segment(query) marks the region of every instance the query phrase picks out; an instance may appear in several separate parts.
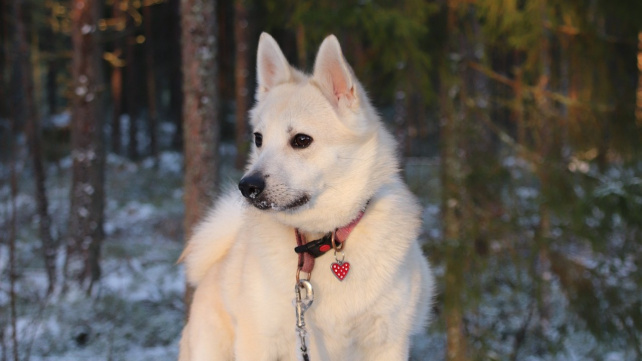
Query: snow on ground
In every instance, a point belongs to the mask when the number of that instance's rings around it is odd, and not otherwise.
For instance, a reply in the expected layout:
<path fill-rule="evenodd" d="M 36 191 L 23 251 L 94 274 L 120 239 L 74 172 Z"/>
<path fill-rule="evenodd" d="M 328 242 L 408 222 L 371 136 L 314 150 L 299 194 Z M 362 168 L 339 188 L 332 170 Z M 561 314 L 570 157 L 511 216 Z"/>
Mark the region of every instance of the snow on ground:
<path fill-rule="evenodd" d="M 89 298 L 73 286 L 65 294 L 58 292 L 48 299 L 43 296 L 46 285 L 38 243 L 32 175 L 28 167 L 20 164 L 20 193 L 16 200 L 18 211 L 18 334 L 21 355 L 35 361 L 116 360 L 175 360 L 184 317 L 184 274 L 181 266 L 175 263 L 183 247 L 182 154 L 173 152 L 162 152 L 157 165 L 151 158 L 136 163 L 110 153 L 107 159 L 105 239 L 102 250 L 102 277 Z M 570 309 L 559 279 L 549 274 L 550 291 L 548 325 L 537 324 L 537 311 L 532 296 L 534 284 L 528 269 L 529 256 L 518 249 L 510 251 L 505 240 L 491 239 L 490 246 L 492 253 L 481 269 L 466 270 L 472 282 L 466 285 L 468 297 L 476 297 L 465 316 L 470 348 L 480 360 L 508 360 L 515 349 L 517 335 L 523 330 L 527 335 L 514 359 L 532 361 L 555 360 L 635 360 L 635 353 L 626 345 L 597 340 Z M 443 259 L 439 260 L 440 224 L 438 160 L 417 158 L 406 161 L 404 173 L 412 190 L 419 195 L 424 205 L 422 242 L 433 265 L 438 285 L 433 321 L 425 333 L 412 338 L 411 361 L 444 360 L 446 342 L 441 300 L 444 271 Z M 48 167 L 48 193 L 55 234 L 66 234 L 71 160 L 65 158 Z M 576 248 L 574 260 L 597 273 L 608 275 L 623 290 L 633 294 L 637 292 L 629 274 L 638 271 L 633 257 L 603 259 L 583 248 Z M 9 343 L 8 282 L 0 282 L 0 323 L 4 333 L 2 348 Z M 10 213 L 10 191 L 6 181 L 0 184 L 0 236 L 4 236 Z M 515 190 L 515 206 L 524 211 L 537 195 L 537 190 L 525 182 Z M 230 166 L 232 155 L 229 145 L 224 147 L 223 187 L 239 176 Z M 538 220 L 525 210 L 515 221 L 520 227 L 531 228 Z M 517 169 L 523 166 L 517 158 L 507 158 L 504 164 L 514 172 L 513 179 L 524 179 Z M 610 182 L 597 192 L 601 197 L 622 192 L 617 182 Z M 3 243 L 0 247 L 0 271 L 5 277 L 8 267 L 8 249 Z M 597 208 L 589 222 L 598 223 L 605 219 L 605 213 Z M 0 164 L 0 178 L 7 179 L 8 169 Z M 629 177 L 626 187 L 634 187 L 639 178 Z M 532 235 L 525 233 L 515 236 L 525 240 Z M 59 267 L 65 262 L 60 251 Z M 509 241 L 519 245 L 520 239 Z"/>
<path fill-rule="evenodd" d="M 17 257 L 19 261 L 18 296 L 18 324 L 21 355 L 30 355 L 30 360 L 176 360 L 177 347 L 184 316 L 183 296 L 184 288 L 184 276 L 181 266 L 175 265 L 182 248 L 182 231 L 183 211 L 181 186 L 182 182 L 182 157 L 179 153 L 166 152 L 161 154 L 158 168 L 153 168 L 146 159 L 139 164 L 111 154 L 108 158 L 105 231 L 106 235 L 102 250 L 102 278 L 94 288 L 92 297 L 88 298 L 72 284 L 68 292 L 54 294 L 51 298 L 45 299 L 46 280 L 39 255 L 31 174 L 21 173 L 20 192 L 17 202 L 21 223 L 19 227 Z M 64 229 L 68 203 L 70 161 L 63 159 L 49 169 L 48 190 L 50 198 L 50 212 L 54 218 L 55 227 Z M 0 189 L 0 210 L 3 219 L 10 214 L 7 186 Z M 8 286 L 3 280 L 0 292 L 0 309 L 8 310 Z M 1 312 L 0 322 L 4 327 L 5 345 L 9 343 L 8 312 Z M 0 268 L 4 273 L 8 266 L 8 248 L 3 246 L 0 250 Z M 59 266 L 65 262 L 60 256 Z"/>

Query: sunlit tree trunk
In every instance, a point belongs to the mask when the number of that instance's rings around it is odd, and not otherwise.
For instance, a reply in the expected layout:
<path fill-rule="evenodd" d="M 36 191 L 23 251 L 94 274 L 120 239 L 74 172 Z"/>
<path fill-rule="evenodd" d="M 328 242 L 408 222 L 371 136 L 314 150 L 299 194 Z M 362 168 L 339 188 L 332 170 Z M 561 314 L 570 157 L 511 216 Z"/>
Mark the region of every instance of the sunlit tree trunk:
<path fill-rule="evenodd" d="M 186 240 L 190 238 L 194 224 L 202 218 L 206 209 L 210 204 L 217 185 L 218 159 L 217 153 L 219 138 L 217 79 L 216 26 L 215 2 L 208 0 L 181 0 L 181 20 L 183 91 L 184 96 L 183 111 L 184 151 L 185 164 L 184 195 L 185 213 L 184 224 Z M 193 291 L 188 286 L 185 296 L 188 314 Z"/>
<path fill-rule="evenodd" d="M 442 59 L 440 75 L 440 90 L 441 128 L 440 140 L 442 196 L 443 238 L 446 251 L 445 257 L 446 263 L 444 293 L 444 314 L 447 335 L 446 360 L 451 361 L 468 361 L 466 337 L 464 331 L 463 313 L 464 308 L 462 296 L 465 292 L 464 275 L 465 264 L 461 261 L 465 259 L 466 246 L 463 239 L 462 204 L 462 160 L 458 153 L 460 139 L 461 103 L 458 107 L 453 96 L 453 90 L 461 80 L 461 74 L 453 74 L 450 53 L 459 49 L 457 31 L 457 1 L 450 1 L 448 5 L 447 32 L 449 36 Z"/>
<path fill-rule="evenodd" d="M 100 276 L 99 260 L 101 243 L 103 239 L 104 181 L 104 157 L 102 128 L 103 119 L 99 112 L 103 87 L 97 24 L 102 3 L 96 0 L 72 0 L 71 6 L 72 36 L 72 69 L 73 93 L 71 122 L 72 164 L 71 204 L 69 219 L 69 240 L 67 246 L 67 261 L 65 267 L 66 276 L 78 281 L 89 293 L 93 284 Z"/>
<path fill-rule="evenodd" d="M 17 0 L 12 3 L 15 23 L 14 33 L 15 39 L 15 46 L 14 53 L 16 64 L 20 69 L 18 73 L 21 77 L 20 81 L 23 94 L 21 105 L 25 107 L 21 113 L 24 115 L 26 133 L 34 171 L 37 208 L 39 223 L 39 232 L 48 284 L 47 292 L 51 293 L 54 289 L 56 278 L 55 265 L 56 247 L 51 232 L 51 218 L 48 212 L 48 198 L 46 192 L 46 176 L 43 163 L 39 122 L 34 95 L 34 80 L 32 76 L 33 65 L 31 61 L 29 46 L 27 39 L 27 26 L 23 12 L 24 1 Z"/>
<path fill-rule="evenodd" d="M 452 85 L 448 80 L 442 79 L 440 101 L 442 121 L 440 138 L 441 146 L 442 217 L 443 225 L 443 239 L 446 251 L 445 257 L 446 263 L 444 293 L 444 315 L 446 323 L 447 339 L 447 361 L 460 361 L 467 360 L 466 345 L 466 338 L 464 333 L 462 296 L 464 292 L 464 272 L 465 247 L 462 239 L 461 198 L 460 191 L 462 186 L 461 181 L 461 161 L 458 156 L 458 136 L 457 117 L 453 104 L 453 99 L 449 99 L 449 90 Z"/>
<path fill-rule="evenodd" d="M 249 26 L 246 2 L 245 0 L 235 0 L 235 13 L 234 30 L 236 51 L 235 68 L 235 92 L 236 106 L 235 121 L 236 125 L 235 134 L 235 138 L 237 153 L 235 163 L 236 169 L 242 169 L 245 165 L 249 143 L 247 137 L 247 116 L 249 105 L 248 97 L 249 93 L 248 85 L 249 73 L 249 59 L 248 55 L 249 47 Z"/>
<path fill-rule="evenodd" d="M 535 127 L 535 149 L 539 156 L 544 162 L 538 165 L 536 170 L 540 191 L 539 210 L 539 222 L 535 234 L 535 243 L 536 267 L 535 271 L 536 281 L 536 294 L 541 326 L 546 328 L 550 320 L 550 291 L 549 287 L 550 267 L 549 243 L 551 230 L 551 211 L 550 206 L 553 199 L 552 193 L 555 188 L 552 178 L 552 165 L 555 161 L 557 144 L 555 138 L 559 129 L 555 120 L 555 112 L 550 100 L 544 93 L 551 85 L 554 74 L 550 37 L 548 32 L 544 32 L 545 36 L 541 38 L 539 47 L 540 67 L 537 88 L 534 94 L 535 104 L 538 110 L 537 114 L 532 120 Z M 542 27 L 548 19 L 545 14 L 545 5 L 543 1 L 541 5 Z"/>
<path fill-rule="evenodd" d="M 512 116 L 513 120 L 516 125 L 517 133 L 517 139 L 519 144 L 525 144 L 526 140 L 526 127 L 524 115 L 523 75 L 523 70 L 518 67 L 515 73 L 515 80 L 513 89 L 514 95 L 514 99 L 512 109 Z"/>

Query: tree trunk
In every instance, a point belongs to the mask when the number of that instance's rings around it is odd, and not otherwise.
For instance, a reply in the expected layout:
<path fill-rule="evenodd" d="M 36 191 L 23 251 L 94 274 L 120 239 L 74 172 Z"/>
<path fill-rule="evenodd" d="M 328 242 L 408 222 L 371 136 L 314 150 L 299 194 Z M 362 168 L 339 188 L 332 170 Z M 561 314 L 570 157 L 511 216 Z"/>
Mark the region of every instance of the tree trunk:
<path fill-rule="evenodd" d="M 467 360 L 466 345 L 466 340 L 464 332 L 462 295 L 464 292 L 463 265 L 460 260 L 465 259 L 465 251 L 462 238 L 461 199 L 459 192 L 462 186 L 460 177 L 461 173 L 461 166 L 457 154 L 458 142 L 456 118 L 452 105 L 447 104 L 453 100 L 448 98 L 448 92 L 442 87 L 441 105 L 442 111 L 441 152 L 442 209 L 443 225 L 443 234 L 446 251 L 446 263 L 444 293 L 444 315 L 446 323 L 447 341 L 447 352 L 446 359 L 450 361 L 458 361 Z"/>
<path fill-rule="evenodd" d="M 5 89 L 5 74 L 8 70 L 4 68 L 6 64 L 10 64 L 9 57 L 9 49 L 8 32 L 8 21 L 3 21 L 0 27 L 0 117 L 4 117 L 8 115 L 7 95 Z M 5 0 L 0 0 L 0 19 L 8 19 L 10 18 L 7 13 L 8 10 L 6 5 Z"/>
<path fill-rule="evenodd" d="M 46 84 L 46 89 L 48 109 L 48 114 L 53 115 L 58 111 L 57 104 L 57 94 L 56 77 L 58 72 L 57 65 L 57 61 L 53 60 L 48 61 Z"/>
<path fill-rule="evenodd" d="M 135 52 L 136 48 L 135 25 L 132 19 L 128 15 L 127 26 L 128 35 L 126 38 L 126 66 L 125 73 L 127 84 L 126 100 L 127 111 L 129 118 L 129 133 L 128 154 L 130 158 L 134 160 L 138 158 L 137 124 L 139 113 L 139 79 L 136 67 L 136 56 Z"/>
<path fill-rule="evenodd" d="M 145 43 L 147 87 L 148 122 L 150 141 L 150 146 L 151 154 L 157 164 L 158 161 L 157 128 L 158 121 L 156 95 L 155 66 L 154 62 L 152 20 L 151 5 L 147 5 L 143 7 L 145 31 Z"/>
<path fill-rule="evenodd" d="M 16 261 L 16 227 L 17 211 L 16 200 L 18 192 L 17 180 L 14 157 L 18 153 L 14 151 L 16 147 L 12 145 L 12 157 L 10 166 L 11 200 L 11 217 L 9 235 L 9 275 L 10 291 L 9 289 L 10 303 L 11 339 L 14 361 L 19 361 L 18 348 L 17 325 L 16 298 L 17 300 L 16 289 L 17 272 Z"/>
<path fill-rule="evenodd" d="M 112 152 L 116 154 L 121 154 L 121 141 L 122 137 L 121 133 L 122 97 L 122 83 L 123 77 L 122 66 L 119 61 L 123 53 L 121 31 L 114 41 L 114 55 L 116 62 L 112 62 L 111 85 L 111 92 L 113 105 L 111 141 Z M 114 0 L 112 11 L 113 18 L 117 20 L 119 24 L 117 29 L 121 30 L 120 22 L 127 22 L 121 7 L 123 3 L 122 0 Z"/>
<path fill-rule="evenodd" d="M 635 122 L 637 123 L 638 127 L 642 127 L 642 30 L 638 34 L 638 87 L 635 96 Z"/>
<path fill-rule="evenodd" d="M 34 98 L 34 81 L 32 77 L 32 66 L 25 22 L 25 17 L 22 11 L 24 6 L 22 1 L 13 1 L 13 8 L 15 26 L 14 30 L 15 42 L 15 47 L 14 51 L 16 64 L 21 69 L 18 73 L 21 77 L 20 81 L 22 85 L 23 99 L 21 103 L 24 107 L 22 113 L 25 118 L 25 129 L 33 164 L 35 180 L 37 208 L 39 220 L 39 230 L 46 273 L 48 278 L 47 294 L 51 293 L 55 285 L 56 278 L 55 265 L 56 247 L 51 234 L 51 219 L 48 213 L 48 199 L 46 193 L 46 176 L 43 165 L 41 145 L 39 121 Z"/>
<path fill-rule="evenodd" d="M 513 89 L 514 95 L 514 99 L 512 113 L 512 117 L 516 125 L 517 131 L 517 139 L 519 144 L 524 145 L 526 144 L 526 126 L 524 118 L 524 106 L 523 83 L 523 71 L 521 68 L 517 68 L 515 72 L 515 81 Z"/>
<path fill-rule="evenodd" d="M 549 98 L 543 95 L 555 80 L 550 37 L 546 31 L 541 39 L 540 52 L 540 61 L 541 67 L 536 91 L 534 97 L 538 112 L 536 123 L 535 147 L 540 159 L 545 160 L 536 169 L 540 189 L 539 222 L 535 234 L 535 260 L 536 294 L 540 320 L 539 324 L 544 334 L 549 326 L 551 315 L 551 302 L 550 277 L 551 269 L 549 247 L 551 228 L 551 222 L 550 205 L 553 201 L 555 186 L 552 179 L 552 172 L 551 168 L 557 158 L 556 153 L 557 143 L 555 138 L 560 130 L 554 117 L 554 106 Z M 542 3 L 542 27 L 548 20 Z"/>
<path fill-rule="evenodd" d="M 393 104 L 394 110 L 393 121 L 395 129 L 395 136 L 396 140 L 399 145 L 402 156 L 407 156 L 408 135 L 407 112 L 407 103 L 408 105 L 407 93 L 404 88 L 401 87 L 401 84 L 398 84 L 395 91 Z"/>
<path fill-rule="evenodd" d="M 72 175 L 69 238 L 65 271 L 66 277 L 77 280 L 83 288 L 90 292 L 93 284 L 100 276 L 99 259 L 101 243 L 103 239 L 104 186 L 103 118 L 99 115 L 101 94 L 103 90 L 97 24 L 102 3 L 96 0 L 72 0 L 71 8 L 72 66 L 73 91 L 71 124 L 72 162 Z"/>
<path fill-rule="evenodd" d="M 46 72 L 45 87 L 47 110 L 47 114 L 52 115 L 58 111 L 57 102 L 57 88 L 56 79 L 58 72 L 58 62 L 55 55 L 57 48 L 57 37 L 49 23 L 43 27 L 43 40 L 41 43 L 42 50 L 46 52 L 47 57 L 46 64 Z M 52 12 L 46 15 L 48 16 L 52 16 Z"/>
<path fill-rule="evenodd" d="M 202 218 L 206 209 L 211 204 L 212 196 L 217 187 L 219 131 L 217 81 L 216 25 L 215 2 L 207 0 L 181 0 L 181 18 L 183 91 L 184 97 L 183 112 L 184 149 L 185 165 L 184 192 L 185 214 L 184 223 L 186 240 L 190 238 L 195 223 Z M 188 315 L 193 291 L 187 286 L 185 297 Z"/>
<path fill-rule="evenodd" d="M 234 31 L 236 48 L 235 81 L 235 90 L 236 106 L 235 121 L 236 125 L 235 134 L 235 138 L 237 153 L 235 163 L 235 167 L 240 170 L 245 166 L 247 154 L 249 146 L 247 131 L 247 115 L 249 106 L 248 97 L 249 91 L 248 87 L 249 67 L 249 61 L 248 57 L 249 43 L 248 39 L 249 27 L 247 9 L 244 0 L 235 0 L 235 14 Z"/>
<path fill-rule="evenodd" d="M 460 119 L 464 119 L 457 112 L 462 111 L 463 101 L 457 107 L 451 91 L 458 81 L 461 82 L 461 74 L 451 72 L 450 55 L 453 49 L 461 50 L 458 45 L 456 28 L 457 24 L 457 1 L 449 1 L 448 9 L 447 32 L 450 38 L 442 55 L 443 59 L 440 84 L 440 104 L 442 116 L 442 127 L 440 137 L 442 196 L 443 236 L 446 249 L 446 264 L 444 294 L 444 314 L 446 325 L 447 338 L 446 361 L 468 361 L 466 336 L 464 331 L 463 316 L 464 309 L 462 299 L 464 292 L 464 266 L 461 261 L 466 257 L 462 230 L 464 226 L 462 220 L 463 197 L 461 193 L 464 186 L 463 181 L 462 161 L 458 153 L 460 142 Z"/>
<path fill-rule="evenodd" d="M 307 64 L 306 40 L 305 35 L 305 29 L 304 24 L 300 23 L 296 25 L 295 31 L 297 54 L 298 68 L 306 70 Z"/>
<path fill-rule="evenodd" d="M 183 99 L 182 88 L 181 51 L 175 51 L 170 53 L 170 67 L 171 71 L 170 78 L 170 86 L 169 115 L 175 125 L 175 131 L 172 140 L 172 149 L 182 149 L 183 145 L 182 112 L 182 105 Z M 170 20 L 168 25 L 172 28 L 170 41 L 178 49 L 181 43 L 181 38 L 180 17 L 179 13 L 180 5 L 180 0 L 168 0 L 168 12 L 165 16 Z"/>
<path fill-rule="evenodd" d="M 447 80 L 446 84 L 442 84 L 441 96 L 442 127 L 440 136 L 441 150 L 442 213 L 443 225 L 443 234 L 446 251 L 446 263 L 444 293 L 444 315 L 446 323 L 447 341 L 447 350 L 446 361 L 461 361 L 468 360 L 466 349 L 466 338 L 464 332 L 462 295 L 464 291 L 464 283 L 463 274 L 464 264 L 460 261 L 465 258 L 465 250 L 462 238 L 461 201 L 460 189 L 463 185 L 461 181 L 461 161 L 457 155 L 458 145 L 458 133 L 457 118 L 453 105 L 453 100 L 449 98 Z"/>
<path fill-rule="evenodd" d="M 18 276 L 16 262 L 16 248 L 17 226 L 17 208 L 16 201 L 18 194 L 18 186 L 16 170 L 16 158 L 18 150 L 15 144 L 15 134 L 13 133 L 16 128 L 16 119 L 12 113 L 9 133 L 10 165 L 10 189 L 11 197 L 10 202 L 11 216 L 8 235 L 9 255 L 9 291 L 11 335 L 11 340 L 13 361 L 19 361 L 18 346 L 17 313 L 16 301 L 17 297 L 16 292 L 16 281 Z M 15 19 L 16 19 L 15 7 L 12 11 Z"/>
<path fill-rule="evenodd" d="M 215 31 L 217 35 L 217 61 L 218 65 L 217 72 L 217 77 L 218 87 L 217 92 L 220 100 L 219 109 L 220 114 L 227 114 L 227 102 L 223 101 L 234 97 L 235 88 L 230 86 L 234 80 L 235 75 L 233 71 L 234 63 L 234 47 L 233 45 L 234 29 L 232 29 L 232 33 L 228 34 L 229 23 L 234 22 L 234 4 L 236 0 L 231 1 L 217 1 L 214 11 L 216 15 L 216 26 Z"/>

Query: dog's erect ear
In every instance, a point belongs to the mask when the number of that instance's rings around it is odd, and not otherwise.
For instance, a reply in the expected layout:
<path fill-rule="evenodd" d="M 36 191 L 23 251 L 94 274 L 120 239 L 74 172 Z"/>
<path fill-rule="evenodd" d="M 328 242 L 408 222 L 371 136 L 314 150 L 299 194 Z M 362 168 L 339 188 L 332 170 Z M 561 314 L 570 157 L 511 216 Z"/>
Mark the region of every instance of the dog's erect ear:
<path fill-rule="evenodd" d="M 349 108 L 355 108 L 358 104 L 356 83 L 351 70 L 342 53 L 340 45 L 337 39 L 334 35 L 329 35 L 322 43 L 320 47 L 315 61 L 313 78 L 327 97 L 332 101 L 335 106 L 346 106 Z"/>
<path fill-rule="evenodd" d="M 260 37 L 258 46 L 257 57 L 257 88 L 256 95 L 257 101 L 263 95 L 276 86 L 283 83 L 290 81 L 292 77 L 290 65 L 281 50 L 274 38 L 267 33 L 263 32 Z"/>

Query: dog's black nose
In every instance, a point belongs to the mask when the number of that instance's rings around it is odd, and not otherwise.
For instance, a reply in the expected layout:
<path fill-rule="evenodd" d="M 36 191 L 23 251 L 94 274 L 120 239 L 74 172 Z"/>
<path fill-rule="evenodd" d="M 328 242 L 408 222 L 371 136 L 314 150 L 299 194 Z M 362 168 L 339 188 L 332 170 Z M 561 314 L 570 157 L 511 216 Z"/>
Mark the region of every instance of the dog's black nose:
<path fill-rule="evenodd" d="M 239 185 L 239 189 L 244 197 L 249 198 L 254 198 L 258 196 L 265 188 L 265 183 L 264 178 L 260 175 L 256 174 L 252 174 L 245 177 L 240 180 Z"/>

